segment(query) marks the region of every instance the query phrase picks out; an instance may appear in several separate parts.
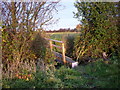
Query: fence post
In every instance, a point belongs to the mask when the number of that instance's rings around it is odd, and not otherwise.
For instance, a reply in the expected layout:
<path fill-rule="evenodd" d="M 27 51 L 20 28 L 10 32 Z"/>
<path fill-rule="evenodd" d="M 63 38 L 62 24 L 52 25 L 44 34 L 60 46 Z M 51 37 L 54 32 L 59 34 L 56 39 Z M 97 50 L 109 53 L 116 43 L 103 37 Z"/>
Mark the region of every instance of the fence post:
<path fill-rule="evenodd" d="M 52 41 L 50 39 L 49 42 L 51 51 L 52 53 Z"/>
<path fill-rule="evenodd" d="M 65 50 L 64 43 L 62 43 L 62 54 L 63 58 L 62 56 L 64 64 L 66 64 L 65 55 Z"/>

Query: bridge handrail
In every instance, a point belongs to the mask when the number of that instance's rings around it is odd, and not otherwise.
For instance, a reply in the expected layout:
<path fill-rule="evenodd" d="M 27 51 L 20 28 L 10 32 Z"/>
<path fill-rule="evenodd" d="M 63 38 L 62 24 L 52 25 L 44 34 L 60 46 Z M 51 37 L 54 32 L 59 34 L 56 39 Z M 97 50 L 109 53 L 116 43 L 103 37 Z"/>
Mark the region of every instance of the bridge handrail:
<path fill-rule="evenodd" d="M 62 48 L 62 52 L 63 60 L 64 64 L 66 64 L 65 53 L 65 49 L 64 42 L 62 41 L 55 40 L 47 38 L 44 39 L 49 40 L 50 48 L 52 53 L 53 49 L 52 50 L 53 46 L 57 48 Z M 59 46 L 52 44 L 52 41 L 57 42 L 62 44 L 62 46 Z"/>
<path fill-rule="evenodd" d="M 47 38 L 46 38 L 44 39 L 49 40 L 60 43 L 65 43 L 62 41 L 55 40 Z"/>

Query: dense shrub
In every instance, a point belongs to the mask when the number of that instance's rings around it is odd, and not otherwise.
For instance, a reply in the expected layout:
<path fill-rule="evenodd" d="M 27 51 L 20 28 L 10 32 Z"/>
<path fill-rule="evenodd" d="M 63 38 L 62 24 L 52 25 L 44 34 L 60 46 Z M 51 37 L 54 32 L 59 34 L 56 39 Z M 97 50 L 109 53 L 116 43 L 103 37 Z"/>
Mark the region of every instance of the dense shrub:
<path fill-rule="evenodd" d="M 33 41 L 31 43 L 31 49 L 35 54 L 37 58 L 39 58 L 44 59 L 45 57 L 46 47 L 48 43 L 45 39 L 44 36 L 45 38 L 45 34 L 37 33 L 35 33 L 37 34 L 33 36 L 35 36 Z"/>
<path fill-rule="evenodd" d="M 20 32 L 13 32 L 8 29 L 4 29 L 2 33 L 3 42 L 2 43 L 2 54 L 3 70 L 3 77 L 13 78 L 16 75 L 14 74 L 21 73 L 25 73 L 36 72 L 36 61 L 39 57 L 40 58 L 43 60 L 42 58 L 44 58 L 46 52 L 44 51 L 46 51 L 45 46 L 46 48 L 45 42 L 44 38 L 43 40 L 41 35 L 36 32 L 32 31 L 30 32 L 26 32 L 21 30 Z M 31 49 L 31 47 L 33 47 L 32 43 L 34 43 L 35 47 Z M 36 54 L 36 53 L 39 49 L 39 55 Z M 43 43 L 42 45 L 37 42 Z M 39 40 L 41 41 L 37 41 L 36 38 Z M 37 38 L 36 36 L 37 34 Z"/>
<path fill-rule="evenodd" d="M 71 34 L 73 35 L 69 34 L 67 35 L 66 35 L 64 40 L 65 42 L 66 55 L 72 58 L 75 58 L 73 57 L 74 51 L 74 44 L 75 34 Z"/>

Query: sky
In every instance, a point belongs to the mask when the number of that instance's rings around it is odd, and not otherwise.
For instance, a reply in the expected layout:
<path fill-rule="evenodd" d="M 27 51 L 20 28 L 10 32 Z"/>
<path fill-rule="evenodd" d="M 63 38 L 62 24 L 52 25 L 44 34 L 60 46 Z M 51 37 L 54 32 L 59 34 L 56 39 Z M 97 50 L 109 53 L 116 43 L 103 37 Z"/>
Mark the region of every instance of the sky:
<path fill-rule="evenodd" d="M 63 28 L 69 29 L 67 28 L 73 29 L 77 26 L 76 25 L 80 24 L 80 20 L 79 22 L 76 18 L 73 18 L 74 16 L 73 12 L 77 12 L 77 10 L 74 6 L 74 2 L 77 0 L 61 0 L 59 4 L 63 6 L 61 7 L 64 9 L 60 9 L 58 12 L 58 14 L 55 14 L 54 17 L 55 19 L 59 19 L 60 20 L 56 23 L 58 24 L 54 24 L 48 27 L 46 30 L 59 30 L 60 28 L 64 29 Z M 102 0 L 102 1 L 109 2 L 113 1 L 111 2 L 116 2 L 120 1 L 120 0 Z M 93 2 L 96 0 L 90 0 L 93 1 Z M 85 0 L 88 1 L 89 1 L 89 0 Z M 100 1 L 100 0 L 97 0 L 99 1 Z"/>
<path fill-rule="evenodd" d="M 59 19 L 59 21 L 57 22 L 58 23 L 51 26 L 50 25 L 48 29 L 51 30 L 59 30 L 61 28 L 67 28 L 74 29 L 75 28 L 78 23 L 79 25 L 79 21 L 75 18 L 73 18 L 74 16 L 73 12 L 76 12 L 77 10 L 74 6 L 74 4 L 75 0 L 61 0 L 59 4 L 63 6 L 61 8 L 58 12 L 58 14 L 55 14 L 54 17 L 55 19 Z"/>

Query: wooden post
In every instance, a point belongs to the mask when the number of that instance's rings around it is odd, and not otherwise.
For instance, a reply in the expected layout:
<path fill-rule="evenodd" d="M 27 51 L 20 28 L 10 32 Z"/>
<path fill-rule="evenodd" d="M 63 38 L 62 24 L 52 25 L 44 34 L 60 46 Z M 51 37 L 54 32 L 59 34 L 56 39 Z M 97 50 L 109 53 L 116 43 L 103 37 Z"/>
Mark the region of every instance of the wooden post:
<path fill-rule="evenodd" d="M 49 42 L 51 51 L 52 53 L 52 41 L 50 39 Z"/>
<path fill-rule="evenodd" d="M 62 56 L 64 64 L 66 64 L 65 56 L 65 52 L 64 43 L 62 43 Z"/>

